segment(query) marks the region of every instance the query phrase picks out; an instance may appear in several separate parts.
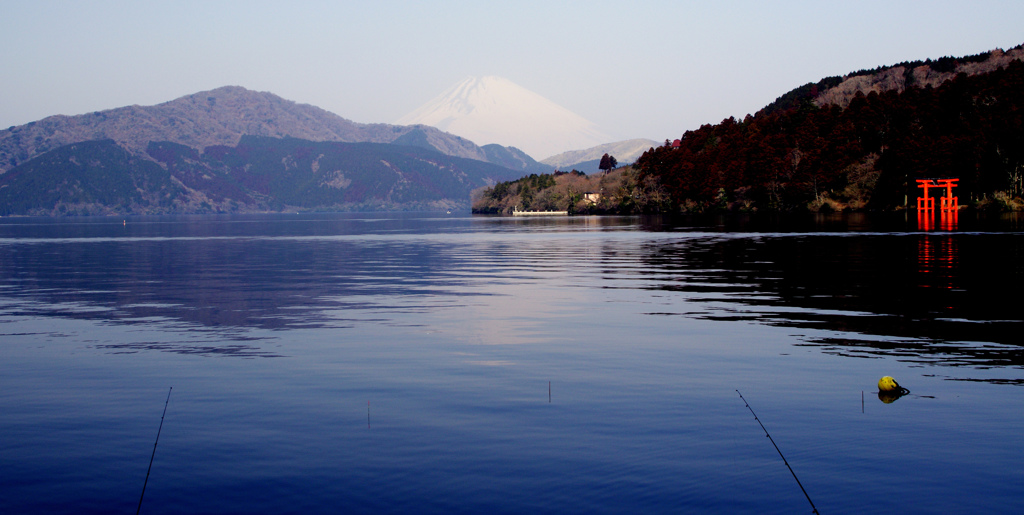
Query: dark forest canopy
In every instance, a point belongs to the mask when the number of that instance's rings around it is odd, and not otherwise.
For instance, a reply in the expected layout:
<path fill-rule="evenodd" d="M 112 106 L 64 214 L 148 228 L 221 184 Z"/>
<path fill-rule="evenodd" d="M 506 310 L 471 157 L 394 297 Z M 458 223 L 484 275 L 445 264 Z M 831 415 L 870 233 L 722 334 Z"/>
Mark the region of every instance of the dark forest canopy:
<path fill-rule="evenodd" d="M 834 105 L 819 106 L 809 101 L 791 103 L 787 108 L 766 109 L 741 121 L 731 118 L 684 133 L 678 144 L 649 149 L 636 163 L 639 181 L 653 178 L 663 187 L 675 209 L 696 210 L 714 208 L 790 210 L 797 209 L 900 209 L 917 196 L 916 178 L 960 177 L 960 202 L 1013 198 L 1022 195 L 1024 163 L 1024 63 L 1015 61 L 990 73 L 968 76 L 962 73 L 938 87 L 908 88 L 904 91 L 857 94 L 845 108 Z"/>

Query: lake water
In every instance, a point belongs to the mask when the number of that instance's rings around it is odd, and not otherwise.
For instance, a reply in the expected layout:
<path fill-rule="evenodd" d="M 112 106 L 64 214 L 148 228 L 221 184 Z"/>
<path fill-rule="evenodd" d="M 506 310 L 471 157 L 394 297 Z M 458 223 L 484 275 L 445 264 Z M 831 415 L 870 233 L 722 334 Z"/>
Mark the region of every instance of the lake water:
<path fill-rule="evenodd" d="M 742 399 L 756 412 L 820 513 L 1018 513 L 1024 501 L 1024 317 L 1024 221 L 1015 217 L 977 219 L 963 215 L 952 224 L 919 225 L 916 220 L 833 215 L 787 219 L 730 217 L 671 221 L 625 217 L 501 218 L 430 214 L 292 215 L 0 220 L 0 513 L 130 513 L 138 507 L 168 391 L 172 388 L 142 504 L 142 513 L 809 513 L 812 506 Z M 878 397 L 876 382 L 891 374 L 912 393 L 897 399 Z"/>

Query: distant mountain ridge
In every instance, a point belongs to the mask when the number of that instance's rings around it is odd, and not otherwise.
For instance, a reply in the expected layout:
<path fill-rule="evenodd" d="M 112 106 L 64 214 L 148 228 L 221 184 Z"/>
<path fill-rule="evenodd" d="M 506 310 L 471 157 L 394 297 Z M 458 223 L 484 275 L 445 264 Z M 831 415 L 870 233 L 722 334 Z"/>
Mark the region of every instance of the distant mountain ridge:
<path fill-rule="evenodd" d="M 467 78 L 395 122 L 401 125 L 419 124 L 432 126 L 482 144 L 496 144 L 515 147 L 536 158 L 553 155 L 571 149 L 587 148 L 613 140 L 595 124 L 559 105 L 502 77 L 487 76 Z"/>
<path fill-rule="evenodd" d="M 243 135 L 274 137 L 289 137 L 318 141 L 391 143 L 415 131 L 422 140 L 441 153 L 453 156 L 486 161 L 486 153 L 473 142 L 428 126 L 409 127 L 384 124 L 366 124 L 356 123 L 314 106 L 292 102 L 267 92 L 257 92 L 236 86 L 227 86 L 197 93 L 153 106 L 129 106 L 82 115 L 70 116 L 59 115 L 0 131 L 0 173 L 43 153 L 69 144 L 93 140 L 112 139 L 135 154 L 143 156 L 150 141 L 170 141 L 198 149 L 216 145 L 236 145 Z"/>
<path fill-rule="evenodd" d="M 560 170 L 570 170 L 575 169 L 589 173 L 598 170 L 597 166 L 602 156 L 606 153 L 616 158 L 618 162 L 624 165 L 634 162 L 641 155 L 651 148 L 659 145 L 659 143 L 649 139 L 632 139 L 623 141 L 608 143 L 582 150 L 568 151 L 545 159 L 540 162 Z"/>
<path fill-rule="evenodd" d="M 553 171 L 552 167 L 536 161 L 526 153 L 514 147 L 508 147 L 496 144 L 489 144 L 482 147 L 487 157 L 488 162 L 500 165 L 511 169 L 523 171 L 523 175 L 532 174 L 549 173 Z"/>

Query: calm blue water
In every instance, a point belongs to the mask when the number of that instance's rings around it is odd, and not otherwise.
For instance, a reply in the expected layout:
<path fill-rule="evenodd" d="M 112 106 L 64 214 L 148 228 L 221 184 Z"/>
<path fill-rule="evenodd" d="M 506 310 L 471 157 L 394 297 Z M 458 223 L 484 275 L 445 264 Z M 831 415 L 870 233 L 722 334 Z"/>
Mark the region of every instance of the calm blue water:
<path fill-rule="evenodd" d="M 0 513 L 132 513 L 137 507 L 169 387 L 173 387 L 142 506 L 145 513 L 810 513 L 812 507 L 738 394 L 740 390 L 769 431 L 821 513 L 1017 513 L 1024 502 L 1024 353 L 1020 296 L 1024 282 L 1024 228 L 1018 219 L 960 219 L 957 226 L 919 231 L 914 221 L 846 216 L 791 219 L 708 219 L 671 222 L 636 218 L 490 218 L 420 214 L 299 215 L 0 220 Z M 894 375 L 912 394 L 881 403 L 875 383 L 882 375 Z"/>

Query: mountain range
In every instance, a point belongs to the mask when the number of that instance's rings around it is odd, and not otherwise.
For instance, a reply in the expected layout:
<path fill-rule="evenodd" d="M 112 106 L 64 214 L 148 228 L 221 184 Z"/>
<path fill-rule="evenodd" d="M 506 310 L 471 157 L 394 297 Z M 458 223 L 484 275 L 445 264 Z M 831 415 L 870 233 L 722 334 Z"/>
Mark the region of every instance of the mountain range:
<path fill-rule="evenodd" d="M 404 126 L 356 123 L 314 106 L 292 102 L 267 92 L 257 92 L 236 86 L 228 86 L 186 96 L 154 106 L 130 106 L 75 116 L 56 115 L 34 122 L 0 131 L 0 174 L 42 153 L 70 144 L 94 140 L 111 139 L 135 154 L 144 156 L 148 144 L 153 141 L 169 141 L 199 149 L 214 145 L 235 145 L 243 135 L 298 138 L 314 141 L 359 142 L 412 144 L 433 149 L 451 156 L 487 161 L 487 153 L 472 141 L 428 126 Z"/>
<path fill-rule="evenodd" d="M 87 214 L 234 211 L 260 211 L 286 209 L 404 209 L 467 208 L 471 188 L 551 170 L 517 149 L 494 145 L 479 146 L 464 138 L 425 125 L 407 126 L 356 123 L 314 106 L 295 103 L 269 93 L 228 86 L 186 96 L 154 106 L 131 106 L 74 116 L 59 115 L 0 131 L 0 214 Z M 304 201 L 286 193 L 286 188 L 260 189 L 238 168 L 209 157 L 224 148 L 281 148 L 273 139 L 305 141 L 308 146 L 321 143 L 362 144 L 358 152 L 336 145 L 318 149 L 338 167 L 325 172 L 344 175 L 333 183 L 346 185 L 313 195 L 317 200 Z M 176 145 L 183 158 L 173 162 L 157 159 L 154 147 L 169 148 Z M 275 162 L 244 163 L 244 172 L 260 165 L 259 173 L 283 173 Z M 317 161 L 308 163 L 310 176 L 292 178 L 305 182 L 317 174 Z M 278 158 L 302 161 L 300 156 L 279 152 Z M 334 179 L 319 177 L 327 185 Z"/>
<path fill-rule="evenodd" d="M 400 125 L 356 123 L 319 108 L 286 100 L 273 94 L 228 85 L 151 106 L 135 105 L 74 116 L 57 115 L 0 131 L 0 214 L 147 213 L 209 211 L 256 211 L 286 209 L 406 209 L 468 207 L 468 194 L 472 188 L 554 170 L 550 165 L 539 163 L 522 150 L 493 143 L 481 146 L 468 139 L 425 124 Z M 258 188 L 249 172 L 253 165 L 263 167 L 256 173 L 284 173 L 274 162 L 247 163 L 241 168 L 210 158 L 225 148 L 282 149 L 273 139 L 305 141 L 307 147 L 319 143 L 365 143 L 356 154 L 336 145 L 318 149 L 337 166 L 338 179 L 318 178 L 328 189 L 312 195 L 318 200 L 302 200 L 281 188 Z M 157 158 L 153 148 L 173 148 L 184 158 L 168 161 Z M 536 99 L 510 86 L 501 91 L 515 91 L 527 110 Z M 308 162 L 310 176 L 292 176 L 300 182 L 314 180 L 318 161 Z M 552 104 L 544 106 L 548 113 L 568 112 Z M 302 161 L 296 155 L 278 152 L 280 159 Z M 365 174 L 371 171 L 382 175 L 376 179 Z M 346 184 L 331 191 L 329 184 Z"/>
<path fill-rule="evenodd" d="M 569 150 L 587 148 L 614 140 L 595 124 L 547 99 L 504 78 L 492 76 L 466 78 L 419 108 L 396 121 L 400 125 L 424 125 L 431 126 L 482 144 L 497 144 L 514 147 L 533 157 L 554 155 Z"/>

